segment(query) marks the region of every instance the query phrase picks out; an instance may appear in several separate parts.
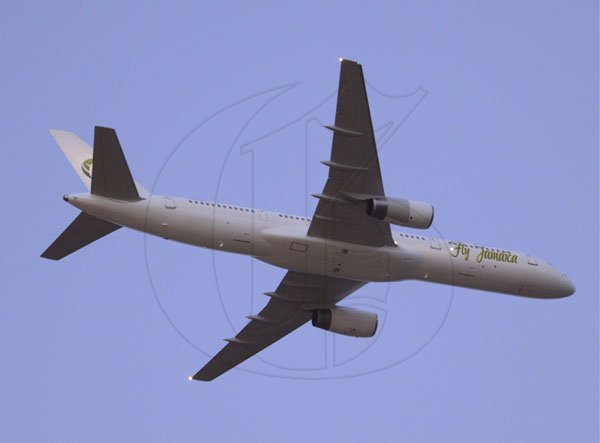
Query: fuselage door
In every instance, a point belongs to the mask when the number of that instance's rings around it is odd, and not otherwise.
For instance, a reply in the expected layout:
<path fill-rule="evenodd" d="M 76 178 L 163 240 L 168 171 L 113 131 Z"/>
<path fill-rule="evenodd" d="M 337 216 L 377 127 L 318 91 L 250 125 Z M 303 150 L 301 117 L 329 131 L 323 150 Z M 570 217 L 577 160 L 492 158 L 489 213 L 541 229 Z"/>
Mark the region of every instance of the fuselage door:
<path fill-rule="evenodd" d="M 527 255 L 528 259 L 528 263 L 529 265 L 538 266 L 538 262 L 537 262 L 536 258 L 530 255 Z"/>
<path fill-rule="evenodd" d="M 439 250 L 441 249 L 441 245 L 438 238 L 430 238 L 430 247 L 433 249 Z"/>
<path fill-rule="evenodd" d="M 174 198 L 170 196 L 165 196 L 165 208 L 170 209 L 174 209 L 176 208 L 176 204 Z"/>
<path fill-rule="evenodd" d="M 268 221 L 268 216 L 266 212 L 262 210 L 259 210 L 259 217 L 261 221 Z"/>

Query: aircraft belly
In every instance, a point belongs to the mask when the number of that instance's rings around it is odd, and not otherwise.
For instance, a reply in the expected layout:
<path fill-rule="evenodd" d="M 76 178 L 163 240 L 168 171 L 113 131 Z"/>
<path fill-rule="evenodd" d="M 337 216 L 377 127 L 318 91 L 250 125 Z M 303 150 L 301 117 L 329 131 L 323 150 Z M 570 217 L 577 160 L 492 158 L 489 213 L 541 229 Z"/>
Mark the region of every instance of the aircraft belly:
<path fill-rule="evenodd" d="M 263 230 L 260 234 L 260 239 L 263 243 L 263 254 L 255 254 L 256 258 L 267 263 L 293 271 L 363 281 L 389 281 L 399 276 L 395 267 L 398 261 L 398 248 L 389 247 L 377 248 L 364 246 L 341 242 L 335 242 L 316 237 L 306 236 L 306 227 L 301 226 L 281 226 Z M 414 256 L 411 260 L 406 260 L 403 264 L 414 266 Z"/>
<path fill-rule="evenodd" d="M 251 255 L 262 261 L 293 271 L 363 281 L 393 281 L 413 279 L 536 298 L 555 298 L 573 291 L 560 272 L 544 262 L 516 252 L 492 250 L 473 246 L 470 254 L 465 253 L 467 246 L 431 248 L 425 243 L 398 242 L 398 247 L 372 247 L 328 240 L 306 235 L 307 227 L 303 222 L 276 226 L 267 216 L 263 219 L 254 213 L 232 213 L 230 208 L 187 206 L 185 200 L 171 198 L 171 204 L 166 206 L 164 197 L 154 195 L 147 200 L 127 202 L 86 194 L 72 196 L 70 202 L 81 210 L 106 221 L 183 243 L 230 252 Z"/>

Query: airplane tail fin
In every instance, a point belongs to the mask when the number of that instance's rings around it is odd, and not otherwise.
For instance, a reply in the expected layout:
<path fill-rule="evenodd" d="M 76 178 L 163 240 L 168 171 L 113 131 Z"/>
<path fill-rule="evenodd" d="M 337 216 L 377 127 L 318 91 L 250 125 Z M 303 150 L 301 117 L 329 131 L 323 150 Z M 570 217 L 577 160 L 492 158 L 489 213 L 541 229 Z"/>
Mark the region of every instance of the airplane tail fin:
<path fill-rule="evenodd" d="M 91 190 L 91 177 L 93 158 L 93 150 L 89 145 L 75 134 L 71 132 L 56 130 L 49 131 L 57 143 L 88 190 Z"/>
<path fill-rule="evenodd" d="M 143 187 L 134 181 L 124 156 L 114 128 L 95 127 L 93 148 L 75 134 L 71 132 L 56 130 L 50 130 L 51 134 L 88 190 L 93 194 L 121 200 L 133 201 L 149 197 L 149 192 Z"/>
<path fill-rule="evenodd" d="M 92 148 L 76 135 L 70 132 L 54 130 L 49 131 L 91 194 L 126 201 L 138 201 L 149 196 L 148 191 L 134 181 L 124 156 L 114 128 L 95 127 L 94 140 L 94 147 Z M 100 219 L 82 211 L 78 216 L 50 246 L 42 253 L 42 257 L 54 260 L 58 260 L 120 228 L 120 226 Z"/>
<path fill-rule="evenodd" d="M 84 212 L 82 212 L 75 219 L 51 245 L 42 253 L 41 257 L 53 260 L 59 260 L 70 254 L 120 228 L 121 226 L 105 221 Z"/>

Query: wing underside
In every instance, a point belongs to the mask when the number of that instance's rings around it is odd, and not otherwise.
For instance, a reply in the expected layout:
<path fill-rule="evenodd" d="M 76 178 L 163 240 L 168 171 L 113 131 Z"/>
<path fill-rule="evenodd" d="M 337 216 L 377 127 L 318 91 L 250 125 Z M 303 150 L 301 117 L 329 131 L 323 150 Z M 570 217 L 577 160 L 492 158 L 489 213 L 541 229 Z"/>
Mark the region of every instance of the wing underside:
<path fill-rule="evenodd" d="M 319 200 L 307 234 L 314 237 L 376 247 L 394 245 L 389 224 L 367 215 L 366 199 L 385 196 L 362 69 L 357 62 L 342 60 L 335 123 L 327 127 L 333 131 L 333 140 L 330 160 L 321 162 L 329 167 L 329 174 L 323 192 L 315 195 Z M 210 381 L 249 358 L 298 328 L 310 320 L 314 309 L 330 308 L 366 283 L 358 281 L 300 273 L 289 271 L 275 292 L 265 293 L 272 298 L 258 315 L 249 316 L 250 321 L 235 337 L 225 340 L 229 343 L 192 378 L 196 380 Z"/>
<path fill-rule="evenodd" d="M 367 216 L 366 199 L 385 196 L 364 79 L 361 64 L 344 59 L 341 64 L 341 68 L 335 122 L 334 126 L 326 126 L 333 131 L 333 140 L 330 160 L 321 162 L 329 167 L 329 174 L 323 192 L 314 196 L 319 199 L 315 213 L 308 231 L 308 235 L 327 239 L 377 247 L 382 246 L 394 246 L 389 223 Z"/>
<path fill-rule="evenodd" d="M 234 338 L 226 339 L 229 343 L 199 371 L 191 378 L 195 380 L 210 381 L 254 355 L 295 330 L 310 320 L 314 309 L 324 307 L 330 307 L 367 283 L 363 282 L 305 274 L 289 271 L 283 279 L 276 291 L 265 293 L 272 298 L 258 315 L 249 316 L 250 321 Z"/>

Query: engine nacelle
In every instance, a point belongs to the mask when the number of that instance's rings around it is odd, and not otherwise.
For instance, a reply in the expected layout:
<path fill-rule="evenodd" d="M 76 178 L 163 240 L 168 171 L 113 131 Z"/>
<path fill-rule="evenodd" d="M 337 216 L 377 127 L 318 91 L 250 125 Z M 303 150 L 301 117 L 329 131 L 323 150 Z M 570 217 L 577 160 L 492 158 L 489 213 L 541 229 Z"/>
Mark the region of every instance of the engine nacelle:
<path fill-rule="evenodd" d="M 432 205 L 423 202 L 398 198 L 380 197 L 382 198 L 374 198 L 367 200 L 367 213 L 368 215 L 393 224 L 419 229 L 426 229 L 430 227 L 433 221 L 434 215 L 434 209 Z"/>
<path fill-rule="evenodd" d="M 357 337 L 372 337 L 377 330 L 378 320 L 377 314 L 366 311 L 345 307 L 336 307 L 332 309 L 317 309 L 313 311 L 312 320 L 312 325 L 325 330 L 340 334 Z"/>

